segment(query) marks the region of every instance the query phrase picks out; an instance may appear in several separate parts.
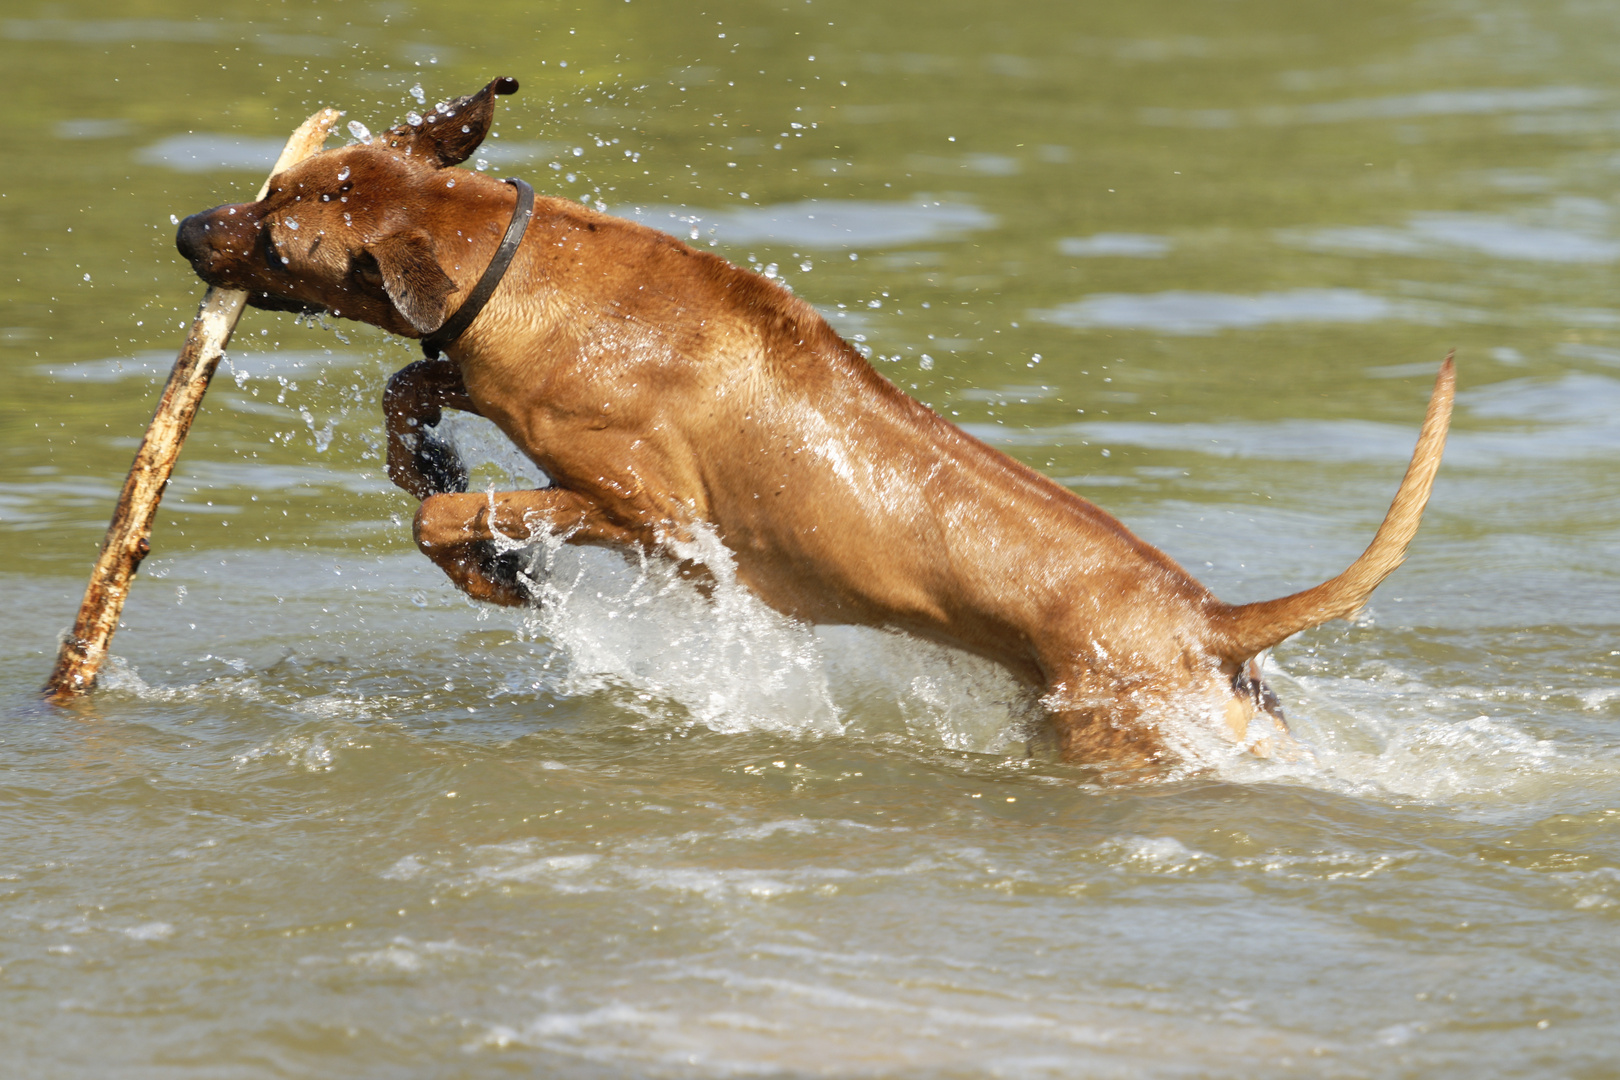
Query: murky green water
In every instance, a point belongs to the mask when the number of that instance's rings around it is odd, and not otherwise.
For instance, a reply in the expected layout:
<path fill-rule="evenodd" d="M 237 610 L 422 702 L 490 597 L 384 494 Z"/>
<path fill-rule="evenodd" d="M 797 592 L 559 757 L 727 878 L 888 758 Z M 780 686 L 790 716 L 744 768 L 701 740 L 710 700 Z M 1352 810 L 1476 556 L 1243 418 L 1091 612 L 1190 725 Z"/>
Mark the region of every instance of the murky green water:
<path fill-rule="evenodd" d="M 1620 619 L 1620 301 L 1613 295 L 1620 258 L 1620 7 L 1593 3 L 706 4 L 367 4 L 17 3 L 0 17 L 9 152 L 0 159 L 0 617 L 7 724 L 0 737 L 0 1043 L 16 1076 L 1611 1076 L 1620 1071 Z M 523 80 L 484 155 L 489 168 L 662 225 L 788 281 L 907 390 L 1118 514 L 1233 601 L 1274 596 L 1337 573 L 1365 544 L 1395 489 L 1437 361 L 1455 346 L 1463 385 L 1452 442 L 1422 535 L 1361 623 L 1319 629 L 1277 650 L 1274 680 L 1317 764 L 1214 760 L 1195 777 L 1123 791 L 1025 751 L 1019 693 L 995 668 L 888 635 L 794 626 L 730 589 L 705 602 L 666 572 L 596 552 L 556 554 L 547 606 L 526 616 L 465 603 L 409 545 L 410 501 L 380 477 L 378 391 L 412 348 L 363 328 L 322 329 L 249 312 L 188 444 L 100 692 L 83 711 L 48 710 L 33 697 L 73 611 L 124 471 L 201 289 L 173 251 L 171 217 L 251 194 L 287 131 L 322 103 L 378 129 L 426 99 L 467 92 L 500 73 Z M 461 445 L 500 460 L 486 429 L 462 424 Z"/>

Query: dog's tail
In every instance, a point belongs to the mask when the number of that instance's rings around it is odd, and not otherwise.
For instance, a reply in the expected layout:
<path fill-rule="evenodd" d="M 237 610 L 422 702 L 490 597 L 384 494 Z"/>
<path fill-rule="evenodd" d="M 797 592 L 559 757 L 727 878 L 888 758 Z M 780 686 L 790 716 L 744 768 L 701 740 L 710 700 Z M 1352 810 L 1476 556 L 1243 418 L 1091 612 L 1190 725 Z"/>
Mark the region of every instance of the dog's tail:
<path fill-rule="evenodd" d="M 1278 599 L 1236 606 L 1227 605 L 1215 615 L 1213 651 L 1228 661 L 1240 664 L 1298 632 L 1338 618 L 1351 618 L 1365 603 L 1376 587 L 1403 562 L 1407 547 L 1417 531 L 1440 462 L 1449 424 L 1455 388 L 1454 360 L 1449 354 L 1440 369 L 1414 453 L 1389 511 L 1368 548 L 1347 570 L 1322 585 Z"/>

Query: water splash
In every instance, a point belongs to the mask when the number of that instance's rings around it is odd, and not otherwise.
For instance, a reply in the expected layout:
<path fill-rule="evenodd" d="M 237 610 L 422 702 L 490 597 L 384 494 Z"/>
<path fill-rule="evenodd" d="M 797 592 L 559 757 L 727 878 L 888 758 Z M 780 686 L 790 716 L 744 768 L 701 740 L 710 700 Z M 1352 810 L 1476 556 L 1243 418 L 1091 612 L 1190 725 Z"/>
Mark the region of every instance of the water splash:
<path fill-rule="evenodd" d="M 466 412 L 447 412 L 434 430 L 435 436 L 449 446 L 468 467 L 473 477 L 472 488 L 482 490 L 517 490 L 549 487 L 549 478 L 489 420 Z"/>
<path fill-rule="evenodd" d="M 506 544 L 498 546 L 524 552 L 535 572 L 528 585 L 537 605 L 526 620 L 528 633 L 548 638 L 567 657 L 562 689 L 569 694 L 593 693 L 609 687 L 631 690 L 626 705 L 650 717 L 670 717 L 669 707 L 712 730 L 726 732 L 767 730 L 808 734 L 837 734 L 844 728 L 812 630 L 766 607 L 736 581 L 734 563 L 716 536 L 701 530 L 691 539 L 670 544 L 679 562 L 652 557 L 634 557 L 565 546 L 565 537 L 548 533 L 538 545 Z M 691 573 L 698 566 L 708 580 Z"/>
<path fill-rule="evenodd" d="M 498 549 L 519 553 L 536 606 L 525 615 L 524 632 L 558 647 L 557 669 L 548 674 L 567 695 L 615 692 L 626 707 L 647 717 L 693 723 L 721 732 L 772 731 L 905 739 L 981 753 L 1022 753 L 1032 717 L 1038 711 L 1029 693 L 993 662 L 898 634 L 857 627 L 812 627 L 768 608 L 738 579 L 734 557 L 713 530 L 700 527 L 667 545 L 672 559 L 570 546 L 565 535 L 543 533 L 537 542 L 497 541 Z M 545 487 L 546 477 L 486 419 L 448 413 L 435 434 L 454 448 L 484 490 Z"/>
<path fill-rule="evenodd" d="M 1216 776 L 1239 783 L 1284 781 L 1365 798 L 1394 798 L 1493 806 L 1508 798 L 1515 806 L 1544 796 L 1548 790 L 1581 775 L 1613 775 L 1614 764 L 1565 752 L 1554 739 L 1539 737 L 1507 717 L 1476 714 L 1457 709 L 1456 699 L 1467 695 L 1435 690 L 1402 675 L 1393 679 L 1297 677 L 1279 670 L 1267 676 L 1290 709 L 1290 725 L 1310 755 L 1293 762 L 1262 761 L 1242 754 L 1206 759 Z"/>

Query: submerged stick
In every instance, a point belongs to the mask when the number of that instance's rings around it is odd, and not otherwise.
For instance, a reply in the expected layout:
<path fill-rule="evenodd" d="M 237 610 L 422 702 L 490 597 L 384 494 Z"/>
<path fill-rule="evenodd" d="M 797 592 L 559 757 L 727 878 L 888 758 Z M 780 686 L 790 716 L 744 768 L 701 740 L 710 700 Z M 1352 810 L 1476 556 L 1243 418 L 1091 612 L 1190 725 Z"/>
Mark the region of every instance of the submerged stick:
<path fill-rule="evenodd" d="M 90 691 L 106 655 L 110 639 L 118 624 L 133 574 L 150 550 L 149 534 L 158 506 L 192 422 L 247 300 L 247 292 L 211 287 L 206 292 L 127 477 L 71 632 L 63 641 L 53 672 L 42 690 L 48 701 L 61 704 Z M 314 114 L 293 133 L 256 198 L 263 199 L 269 189 L 270 178 L 319 151 L 341 113 L 329 107 Z"/>

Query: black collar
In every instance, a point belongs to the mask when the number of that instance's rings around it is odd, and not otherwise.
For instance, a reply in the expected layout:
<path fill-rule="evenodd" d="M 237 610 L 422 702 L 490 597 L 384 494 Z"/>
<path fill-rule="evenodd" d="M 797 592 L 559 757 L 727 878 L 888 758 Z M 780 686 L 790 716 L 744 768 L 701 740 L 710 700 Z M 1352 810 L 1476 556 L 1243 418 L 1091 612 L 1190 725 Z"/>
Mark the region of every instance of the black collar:
<path fill-rule="evenodd" d="M 421 339 L 421 346 L 428 359 L 435 359 L 466 330 L 482 310 L 507 271 L 523 238 L 532 215 L 535 195 L 531 186 L 519 179 L 506 179 L 502 181 L 516 188 L 518 195 L 513 214 L 498 249 L 481 277 L 458 309 L 433 333 Z"/>

